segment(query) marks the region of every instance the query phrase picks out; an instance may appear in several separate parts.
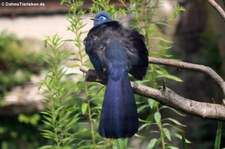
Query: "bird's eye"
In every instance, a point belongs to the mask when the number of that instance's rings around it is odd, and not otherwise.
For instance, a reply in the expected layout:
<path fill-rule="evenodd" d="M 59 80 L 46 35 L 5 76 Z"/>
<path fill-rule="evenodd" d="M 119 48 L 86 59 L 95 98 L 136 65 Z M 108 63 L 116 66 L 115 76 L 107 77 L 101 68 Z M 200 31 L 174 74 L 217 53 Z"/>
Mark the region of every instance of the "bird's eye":
<path fill-rule="evenodd" d="M 101 16 L 97 19 L 103 21 L 107 20 L 108 19 L 104 16 Z"/>

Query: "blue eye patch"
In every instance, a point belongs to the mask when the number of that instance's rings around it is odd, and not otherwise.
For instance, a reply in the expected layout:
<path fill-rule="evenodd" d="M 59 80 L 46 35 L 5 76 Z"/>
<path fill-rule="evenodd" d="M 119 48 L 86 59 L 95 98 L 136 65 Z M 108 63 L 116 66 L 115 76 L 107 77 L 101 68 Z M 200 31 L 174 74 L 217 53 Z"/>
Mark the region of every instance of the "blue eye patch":
<path fill-rule="evenodd" d="M 96 19 L 99 21 L 104 21 L 108 19 L 104 16 L 100 16 Z"/>

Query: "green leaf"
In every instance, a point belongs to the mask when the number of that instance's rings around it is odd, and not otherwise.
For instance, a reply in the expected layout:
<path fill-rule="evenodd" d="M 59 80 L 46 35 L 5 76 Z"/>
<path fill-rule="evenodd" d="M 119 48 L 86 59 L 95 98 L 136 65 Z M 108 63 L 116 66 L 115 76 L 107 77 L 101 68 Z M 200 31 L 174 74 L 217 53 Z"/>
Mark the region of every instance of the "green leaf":
<path fill-rule="evenodd" d="M 164 38 L 160 37 L 153 37 L 151 38 L 156 39 L 165 43 L 172 44 L 173 42 Z"/>
<path fill-rule="evenodd" d="M 167 145 L 166 148 L 169 149 L 179 149 L 179 148 L 172 145 Z M 183 149 L 183 148 L 182 147 L 182 149 Z"/>
<path fill-rule="evenodd" d="M 151 140 L 147 146 L 147 149 L 153 149 L 155 146 L 158 140 L 155 138 Z"/>
<path fill-rule="evenodd" d="M 144 123 L 146 124 L 142 124 L 139 128 L 139 131 L 147 127 L 150 127 L 151 125 L 151 123 Z"/>
<path fill-rule="evenodd" d="M 81 108 L 82 114 L 85 114 L 87 111 L 88 104 L 87 103 L 83 103 Z"/>
<path fill-rule="evenodd" d="M 119 149 L 127 149 L 127 139 L 117 139 L 115 140 L 116 144 L 117 145 L 113 145 L 115 146 Z"/>
<path fill-rule="evenodd" d="M 220 149 L 221 143 L 222 129 L 222 123 L 223 122 L 219 121 L 218 120 L 217 125 L 216 137 L 215 140 L 214 149 Z"/>
<path fill-rule="evenodd" d="M 186 115 L 173 108 L 167 106 L 163 106 L 159 109 L 170 109 L 171 110 L 177 114 L 181 116 L 186 116 Z"/>
<path fill-rule="evenodd" d="M 149 109 L 149 106 L 147 105 L 143 105 L 138 107 L 138 111 L 139 113 L 143 111 L 145 111 L 145 109 Z"/>
<path fill-rule="evenodd" d="M 29 123 L 29 119 L 28 116 L 24 115 L 25 114 L 20 114 L 18 118 L 19 122 L 25 123 Z"/>
<path fill-rule="evenodd" d="M 177 133 L 175 134 L 174 135 L 174 136 L 181 140 L 183 139 L 182 135 L 181 135 Z M 189 140 L 185 139 L 186 144 L 187 143 L 191 143 Z"/>
<path fill-rule="evenodd" d="M 170 132 L 167 128 L 163 128 L 163 132 L 168 140 L 171 141 L 171 137 Z"/>
<path fill-rule="evenodd" d="M 183 148 L 181 149 L 187 149 L 187 145 L 185 139 L 185 135 L 186 134 L 182 133 L 182 146 Z"/>
<path fill-rule="evenodd" d="M 158 78 L 165 78 L 179 82 L 183 82 L 184 81 L 179 78 L 175 76 L 168 74 L 162 74 L 155 77 Z"/>
<path fill-rule="evenodd" d="M 175 129 L 180 132 L 183 132 L 183 130 L 176 125 L 173 125 L 169 123 L 163 123 L 164 128 L 165 126 L 169 126 Z"/>
<path fill-rule="evenodd" d="M 151 109 L 153 109 L 155 107 L 156 103 L 156 101 L 152 99 L 148 99 L 148 102 Z"/>
<path fill-rule="evenodd" d="M 42 130 L 42 133 L 45 138 L 52 139 L 53 141 L 54 136 L 54 132 L 53 132 L 49 130 Z"/>
<path fill-rule="evenodd" d="M 154 115 L 154 119 L 158 125 L 159 124 L 161 123 L 161 114 L 158 112 L 157 111 Z"/>
<path fill-rule="evenodd" d="M 178 121 L 172 118 L 166 118 L 163 120 L 168 120 L 172 122 L 177 125 L 184 127 L 186 127 L 186 126 L 182 124 Z"/>

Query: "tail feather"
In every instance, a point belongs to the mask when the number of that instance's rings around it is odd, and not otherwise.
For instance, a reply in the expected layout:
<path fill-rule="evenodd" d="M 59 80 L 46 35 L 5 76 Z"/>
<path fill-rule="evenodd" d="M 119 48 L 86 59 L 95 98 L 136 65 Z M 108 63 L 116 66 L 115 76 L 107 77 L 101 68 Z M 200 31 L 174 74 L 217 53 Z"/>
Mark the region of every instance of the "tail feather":
<path fill-rule="evenodd" d="M 127 73 L 124 69 L 112 68 L 111 73 L 108 74 L 108 78 L 106 88 L 102 110 L 99 128 L 99 132 L 101 136 L 108 138 L 115 138 L 113 139 L 122 138 L 126 138 L 131 137 L 137 132 L 138 128 L 138 118 L 137 109 L 134 98 L 129 78 Z"/>

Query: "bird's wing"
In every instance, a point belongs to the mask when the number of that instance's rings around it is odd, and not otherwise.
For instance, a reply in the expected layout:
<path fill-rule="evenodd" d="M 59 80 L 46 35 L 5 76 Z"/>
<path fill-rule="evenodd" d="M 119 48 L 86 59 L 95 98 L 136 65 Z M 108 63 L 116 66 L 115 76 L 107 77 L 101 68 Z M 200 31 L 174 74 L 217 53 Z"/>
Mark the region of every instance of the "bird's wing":
<path fill-rule="evenodd" d="M 102 79 L 104 79 L 104 72 L 101 60 L 99 53 L 100 52 L 96 52 L 99 50 L 96 50 L 96 46 L 95 42 L 96 42 L 95 36 L 94 38 L 91 34 L 87 36 L 84 41 L 85 48 L 87 55 L 88 53 L 89 58 L 91 61 L 91 62 L 93 65 L 98 76 Z M 101 49 L 100 46 L 99 49 Z"/>
<path fill-rule="evenodd" d="M 106 64 L 105 51 L 106 47 L 111 38 L 116 38 L 121 41 L 124 45 L 126 49 L 127 57 L 127 67 L 130 73 L 137 79 L 142 79 L 146 73 L 148 65 L 148 51 L 145 45 L 144 38 L 144 36 L 139 33 L 135 30 L 130 30 L 123 27 L 119 22 L 115 21 L 111 21 L 98 25 L 94 27 L 90 30 L 86 39 L 86 51 L 89 56 L 91 61 L 95 68 L 98 74 L 98 75 L 102 75 Z"/>
<path fill-rule="evenodd" d="M 139 33 L 139 32 L 135 30 L 131 30 L 126 32 L 126 39 L 128 39 L 126 46 L 127 46 L 128 60 L 129 72 L 133 75 L 135 79 L 141 80 L 145 75 L 148 67 L 148 51 L 145 44 L 144 37 L 144 36 Z"/>

